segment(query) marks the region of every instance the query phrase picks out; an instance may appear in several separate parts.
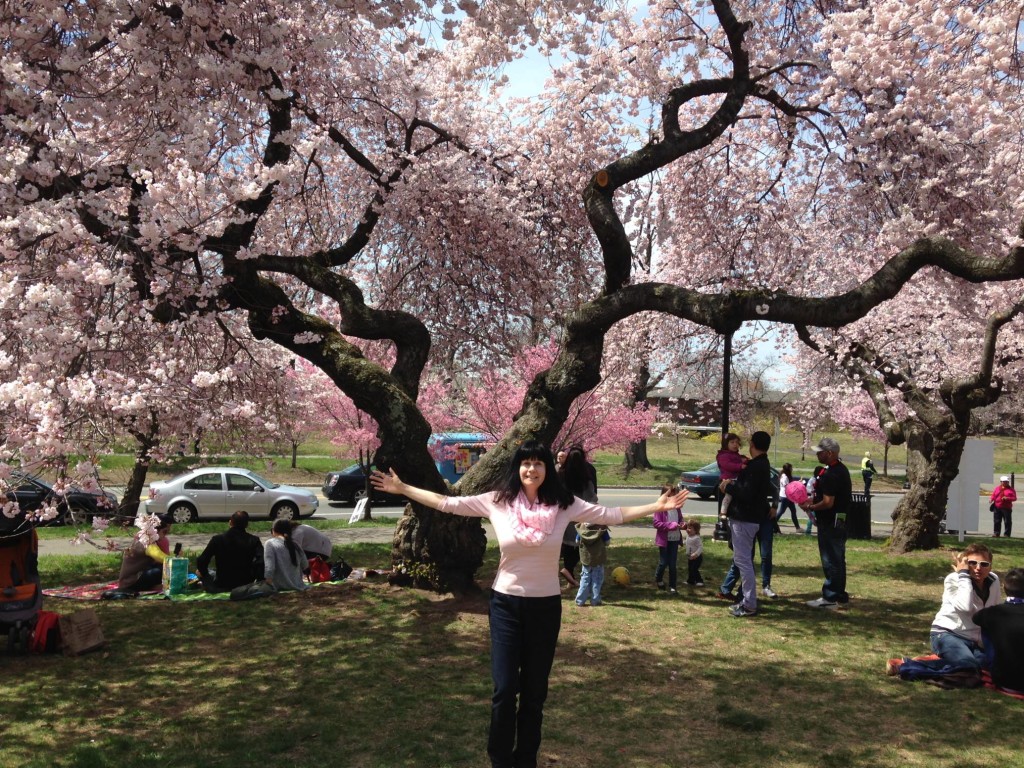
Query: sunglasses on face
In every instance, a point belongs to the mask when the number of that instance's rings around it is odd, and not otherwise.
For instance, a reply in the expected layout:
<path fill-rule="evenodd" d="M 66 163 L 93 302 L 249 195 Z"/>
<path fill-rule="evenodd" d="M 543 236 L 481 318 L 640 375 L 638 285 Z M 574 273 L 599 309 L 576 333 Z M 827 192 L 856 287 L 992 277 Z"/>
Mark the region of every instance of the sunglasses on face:
<path fill-rule="evenodd" d="M 967 565 L 970 567 L 978 567 L 987 568 L 991 567 L 991 563 L 986 561 L 971 560 L 967 560 Z"/>

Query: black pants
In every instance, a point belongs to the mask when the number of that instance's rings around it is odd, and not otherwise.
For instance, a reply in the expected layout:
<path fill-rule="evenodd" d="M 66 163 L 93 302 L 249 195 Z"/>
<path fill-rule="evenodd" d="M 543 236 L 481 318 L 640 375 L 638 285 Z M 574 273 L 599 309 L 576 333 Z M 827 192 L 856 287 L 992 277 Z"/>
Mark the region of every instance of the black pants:
<path fill-rule="evenodd" d="M 492 591 L 489 614 L 493 688 L 491 721 L 487 749 L 493 768 L 536 768 L 540 744 L 544 705 L 548 690 L 548 680 L 553 662 L 561 620 L 561 595 L 533 598 L 508 595 Z"/>

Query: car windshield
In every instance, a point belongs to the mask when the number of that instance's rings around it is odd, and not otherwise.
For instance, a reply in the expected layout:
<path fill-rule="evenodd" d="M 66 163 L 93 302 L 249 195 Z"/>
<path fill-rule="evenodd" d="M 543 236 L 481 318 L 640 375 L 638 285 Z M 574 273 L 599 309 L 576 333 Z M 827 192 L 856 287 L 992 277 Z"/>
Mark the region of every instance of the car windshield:
<path fill-rule="evenodd" d="M 270 481 L 262 477 L 250 470 L 246 470 L 245 474 L 267 488 L 272 489 L 279 487 L 279 484 Z"/>
<path fill-rule="evenodd" d="M 37 476 L 18 471 L 11 472 L 11 478 L 16 485 L 34 484 L 39 486 L 48 491 L 52 491 L 52 485 Z"/>

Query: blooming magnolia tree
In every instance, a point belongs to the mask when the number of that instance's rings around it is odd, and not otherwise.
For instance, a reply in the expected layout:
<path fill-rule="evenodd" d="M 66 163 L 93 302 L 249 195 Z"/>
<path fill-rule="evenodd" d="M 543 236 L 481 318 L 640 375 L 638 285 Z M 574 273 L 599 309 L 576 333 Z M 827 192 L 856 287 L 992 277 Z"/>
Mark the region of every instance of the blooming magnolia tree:
<path fill-rule="evenodd" d="M 850 169 L 877 166 L 872 108 L 885 89 L 878 84 L 858 103 L 849 59 L 829 55 L 843 46 L 854 49 L 860 8 L 793 2 L 685 2 L 636 6 L 574 1 L 444 5 L 308 2 L 302 8 L 270 0 L 258 5 L 202 0 L 185 4 L 116 0 L 97 4 L 16 3 L 2 21 L 0 189 L 3 266 L 10 280 L 27 282 L 25 312 L 36 293 L 73 295 L 97 278 L 118 281 L 139 311 L 160 323 L 242 312 L 252 338 L 276 343 L 316 366 L 378 425 L 378 463 L 396 467 L 405 481 L 438 491 L 445 488 L 426 448 L 431 427 L 418 402 L 429 360 L 456 373 L 513 347 L 509 340 L 541 341 L 558 332 L 559 354 L 531 380 L 511 428 L 466 478 L 464 490 L 488 488 L 526 435 L 554 442 L 580 396 L 600 384 L 605 339 L 615 325 L 642 312 L 664 313 L 728 334 L 750 319 L 832 329 L 856 322 L 928 267 L 974 283 L 1024 277 L 1024 251 L 1007 225 L 1014 208 L 991 219 L 990 240 L 975 252 L 940 228 L 914 231 L 915 241 L 874 241 L 859 230 L 868 218 L 843 219 L 859 190 Z M 484 540 L 480 524 L 416 508 L 396 531 L 395 558 L 438 586 L 466 587 L 482 559 Z M 499 66 L 531 45 L 554 53 L 560 63 L 538 99 L 500 101 Z M 997 9 L 966 21 L 980 37 L 1004 40 L 1011 29 Z M 650 276 L 634 274 L 638 249 L 654 241 L 660 265 Z M 385 341 L 394 349 L 388 368 L 373 361 L 365 346 Z M 896 60 L 872 49 L 870 73 L 892 69 Z M 943 27 L 932 20 L 914 34 L 941 36 Z M 987 64 L 1013 78 L 1004 56 Z M 646 241 L 637 220 L 659 225 Z"/>

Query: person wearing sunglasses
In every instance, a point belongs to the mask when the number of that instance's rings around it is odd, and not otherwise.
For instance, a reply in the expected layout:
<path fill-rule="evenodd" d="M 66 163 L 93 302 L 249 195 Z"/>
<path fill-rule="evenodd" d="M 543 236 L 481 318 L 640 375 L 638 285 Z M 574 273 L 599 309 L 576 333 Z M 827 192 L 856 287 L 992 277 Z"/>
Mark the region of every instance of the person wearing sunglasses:
<path fill-rule="evenodd" d="M 945 578 L 942 604 L 932 623 L 930 637 L 932 650 L 941 658 L 935 663 L 960 671 L 972 671 L 979 674 L 985 662 L 985 654 L 981 645 L 981 630 L 973 621 L 973 615 L 984 608 L 1002 603 L 1000 580 L 992 570 L 992 553 L 985 544 L 974 543 L 954 557 L 953 572 Z"/>

